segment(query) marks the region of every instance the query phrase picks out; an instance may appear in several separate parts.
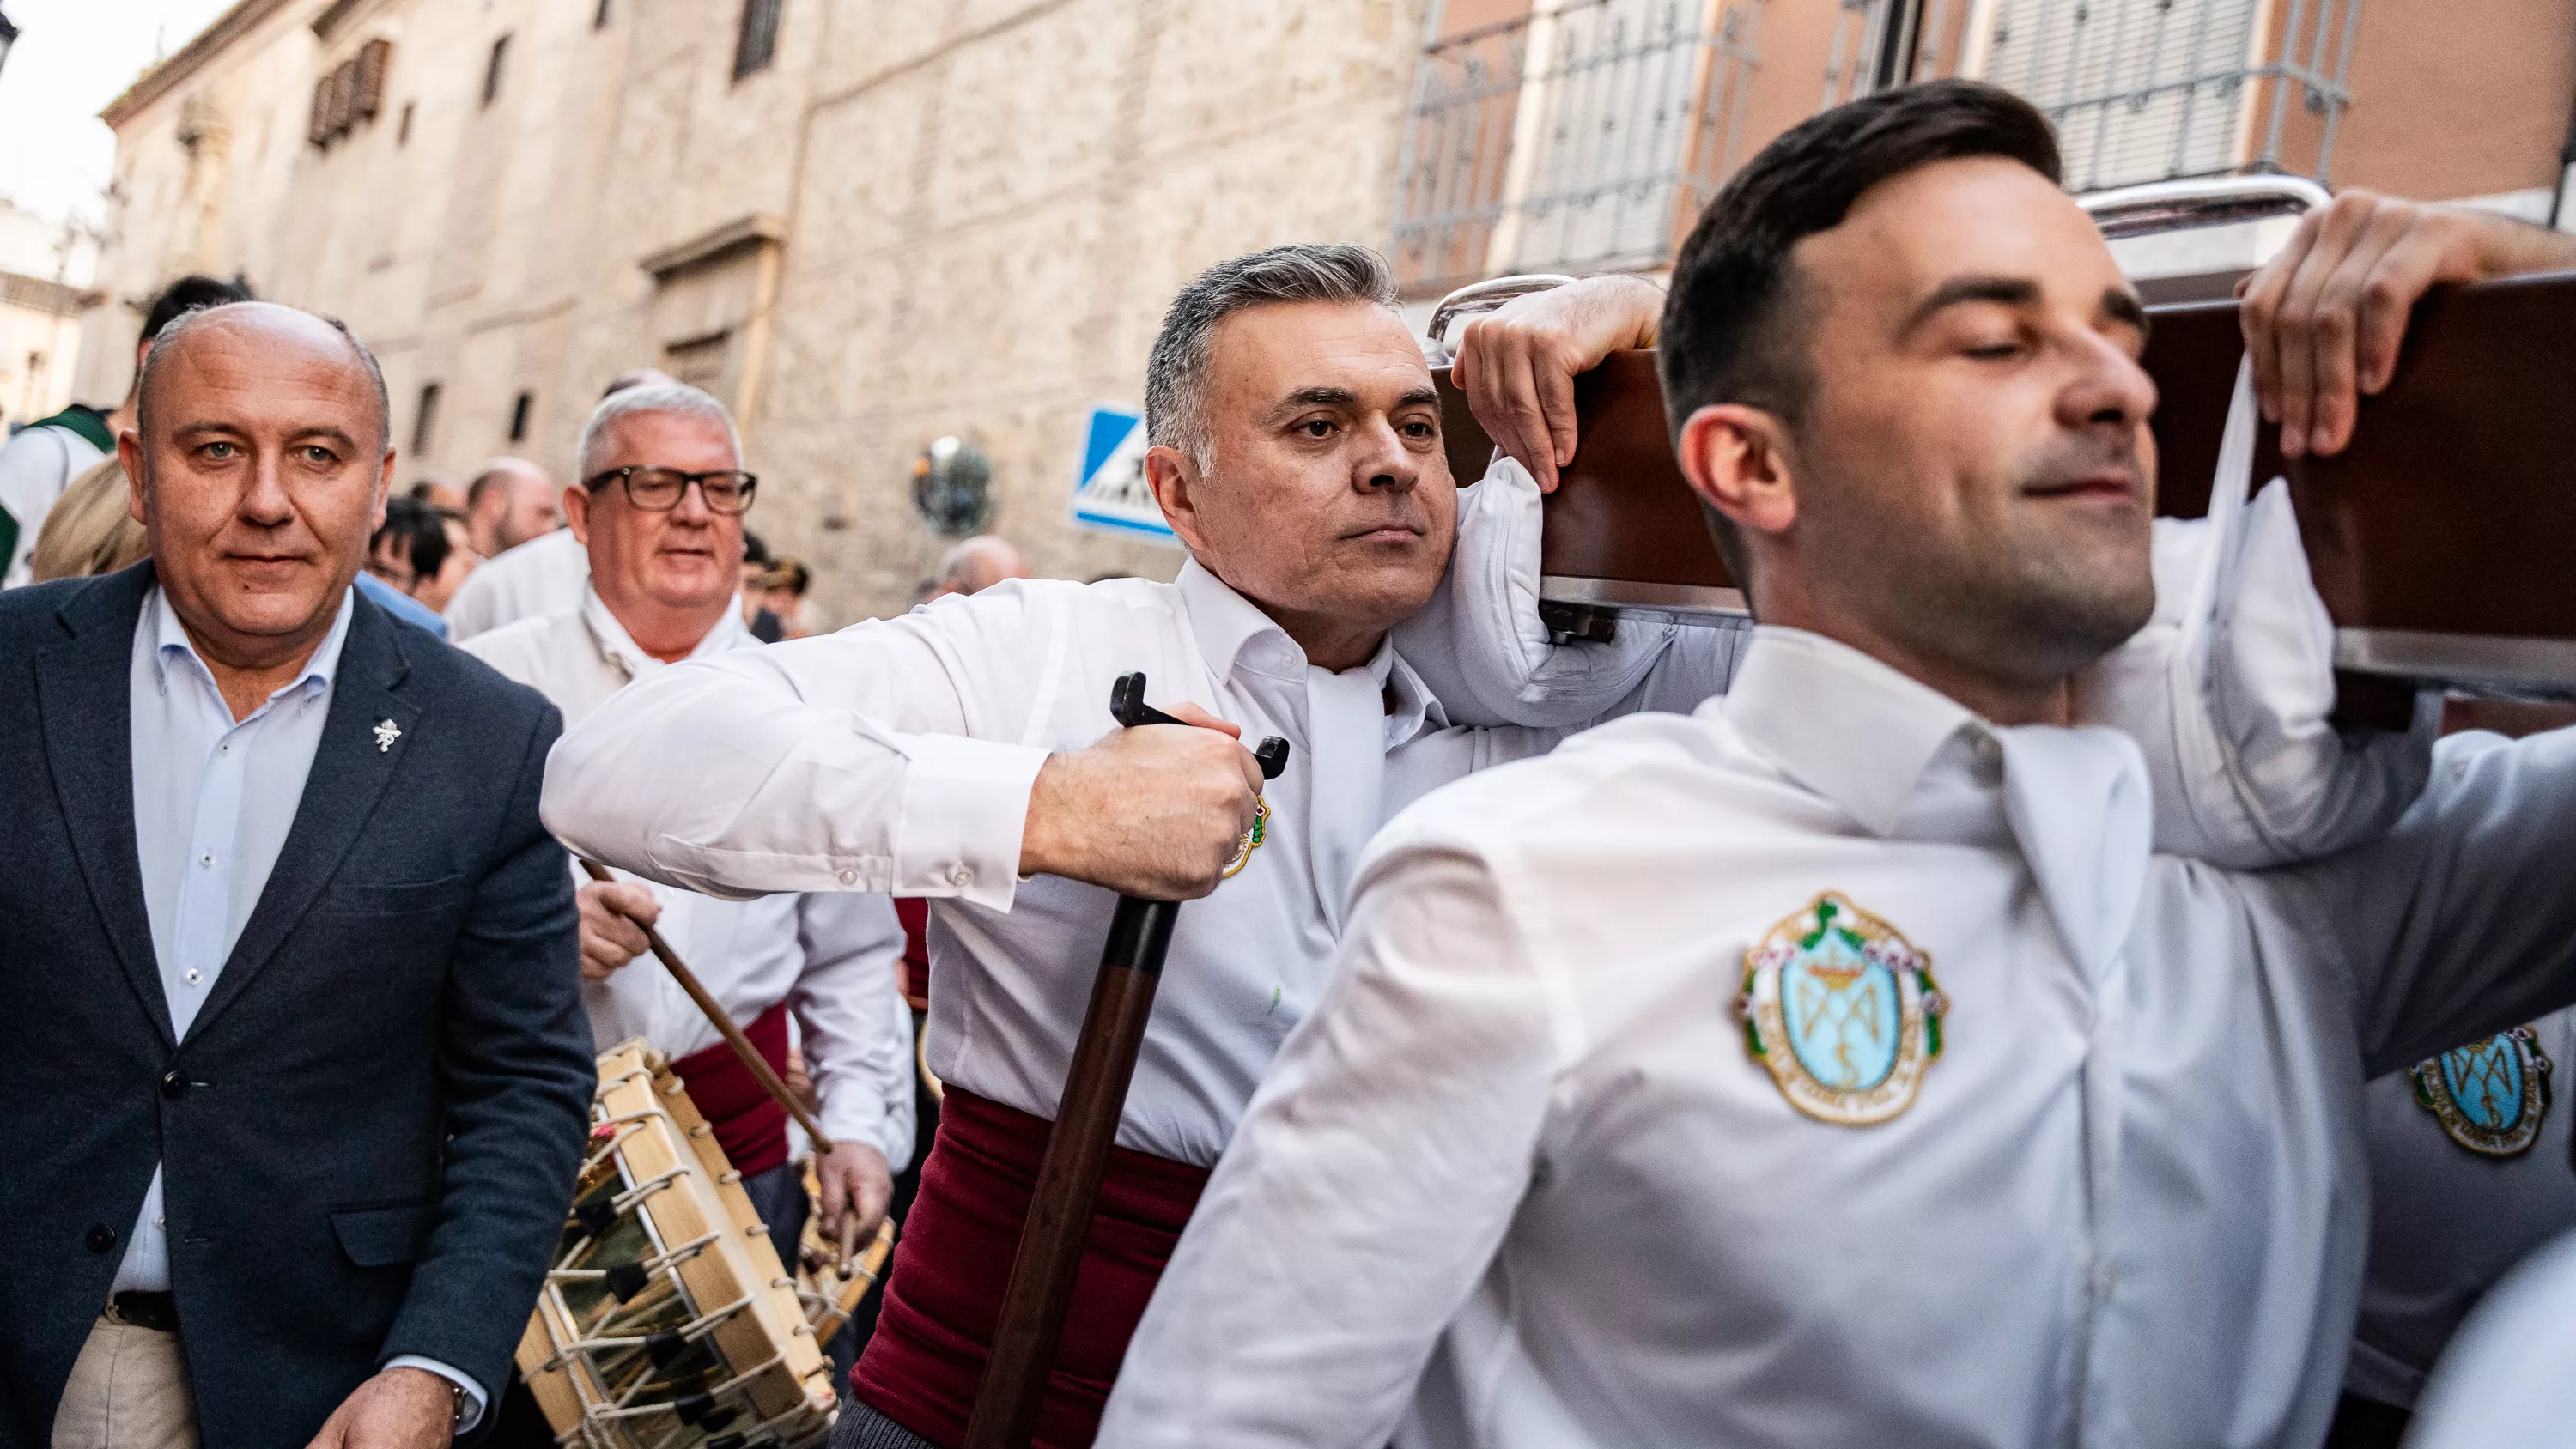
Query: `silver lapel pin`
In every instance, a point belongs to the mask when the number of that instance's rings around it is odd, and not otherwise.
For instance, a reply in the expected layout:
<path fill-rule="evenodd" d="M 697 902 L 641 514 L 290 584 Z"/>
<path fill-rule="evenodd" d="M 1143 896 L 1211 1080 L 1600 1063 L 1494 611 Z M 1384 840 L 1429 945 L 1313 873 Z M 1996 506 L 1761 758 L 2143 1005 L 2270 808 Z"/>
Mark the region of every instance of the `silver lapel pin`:
<path fill-rule="evenodd" d="M 373 734 L 380 753 L 388 753 L 394 742 L 401 736 L 401 731 L 393 720 L 387 719 L 374 726 Z"/>

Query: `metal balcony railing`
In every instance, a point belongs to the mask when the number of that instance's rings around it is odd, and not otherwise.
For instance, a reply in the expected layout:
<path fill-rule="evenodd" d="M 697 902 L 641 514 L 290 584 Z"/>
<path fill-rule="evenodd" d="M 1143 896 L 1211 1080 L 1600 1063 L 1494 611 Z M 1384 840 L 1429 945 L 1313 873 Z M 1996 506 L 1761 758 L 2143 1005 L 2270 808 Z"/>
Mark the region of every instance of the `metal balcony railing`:
<path fill-rule="evenodd" d="M 2057 124 L 2069 189 L 2081 192 L 2169 179 L 2237 173 L 2289 173 L 2329 180 L 2336 132 L 2352 97 L 2346 85 L 2361 0 L 1842 0 L 1822 100 L 1827 106 L 1894 84 L 1956 74 L 1979 76 L 2021 93 Z M 2292 102 L 2318 121 L 2292 132 Z"/>
<path fill-rule="evenodd" d="M 1763 0 L 1733 0 L 1709 26 L 1707 0 L 1546 0 L 1531 14 L 1434 40 L 1421 60 L 1401 155 L 1395 238 L 1396 264 L 1408 291 L 1429 292 L 1494 273 L 1647 268 L 1667 261 L 1699 210 L 1742 160 L 1744 80 L 1756 62 L 1755 33 Z"/>

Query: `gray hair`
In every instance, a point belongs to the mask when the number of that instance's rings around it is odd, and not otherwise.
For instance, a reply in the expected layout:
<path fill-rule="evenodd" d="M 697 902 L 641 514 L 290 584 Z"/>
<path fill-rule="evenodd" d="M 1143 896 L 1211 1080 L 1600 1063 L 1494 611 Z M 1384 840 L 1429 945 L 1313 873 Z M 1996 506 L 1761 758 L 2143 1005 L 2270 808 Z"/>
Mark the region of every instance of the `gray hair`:
<path fill-rule="evenodd" d="M 578 481 L 585 482 L 599 471 L 599 464 L 611 448 L 613 427 L 623 418 L 643 414 L 665 414 L 702 419 L 722 424 L 738 460 L 742 451 L 733 416 L 721 401 L 700 388 L 671 379 L 621 388 L 608 394 L 594 407 L 581 432 L 577 452 Z"/>
<path fill-rule="evenodd" d="M 1205 412 L 1207 374 L 1215 328 L 1233 314 L 1266 304 L 1316 301 L 1394 307 L 1396 294 L 1392 271 L 1384 257 L 1371 248 L 1346 244 L 1274 246 L 1210 266 L 1182 287 L 1168 311 L 1149 357 L 1145 395 L 1147 441 L 1181 450 L 1204 472 L 1212 466 L 1212 434 Z"/>

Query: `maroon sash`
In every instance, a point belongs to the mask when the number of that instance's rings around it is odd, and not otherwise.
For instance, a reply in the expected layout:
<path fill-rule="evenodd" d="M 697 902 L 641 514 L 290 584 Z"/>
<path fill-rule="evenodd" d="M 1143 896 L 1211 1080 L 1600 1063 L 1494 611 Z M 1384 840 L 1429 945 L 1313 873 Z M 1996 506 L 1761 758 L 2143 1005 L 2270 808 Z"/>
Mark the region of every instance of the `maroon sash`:
<path fill-rule="evenodd" d="M 950 1086 L 943 1097 L 939 1127 L 893 1259 L 878 1325 L 851 1377 L 853 1395 L 914 1433 L 950 1449 L 962 1445 L 1051 1123 Z M 1210 1173 L 1206 1170 L 1122 1147 L 1112 1149 L 1055 1365 L 1033 1437 L 1034 1449 L 1086 1449 L 1096 1434 L 1103 1407 L 1133 1332 Z"/>
<path fill-rule="evenodd" d="M 670 1063 L 672 1071 L 683 1082 L 691 1102 L 713 1127 L 715 1137 L 735 1170 L 746 1177 L 778 1167 L 787 1161 L 786 1115 L 725 1042 L 721 1042 Z M 789 1038 L 786 1005 L 781 1001 L 743 1028 L 745 1035 L 782 1080 L 786 1076 Z"/>

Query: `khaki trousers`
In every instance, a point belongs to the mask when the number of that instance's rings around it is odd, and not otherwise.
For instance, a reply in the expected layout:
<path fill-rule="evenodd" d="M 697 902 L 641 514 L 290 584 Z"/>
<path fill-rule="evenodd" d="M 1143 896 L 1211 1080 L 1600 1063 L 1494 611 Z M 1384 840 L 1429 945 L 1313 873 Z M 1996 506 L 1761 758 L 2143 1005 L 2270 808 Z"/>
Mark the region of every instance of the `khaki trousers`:
<path fill-rule="evenodd" d="M 195 1409 L 178 1334 L 136 1326 L 103 1312 L 94 1323 L 65 1388 L 52 1426 L 51 1449 L 198 1449 Z"/>

